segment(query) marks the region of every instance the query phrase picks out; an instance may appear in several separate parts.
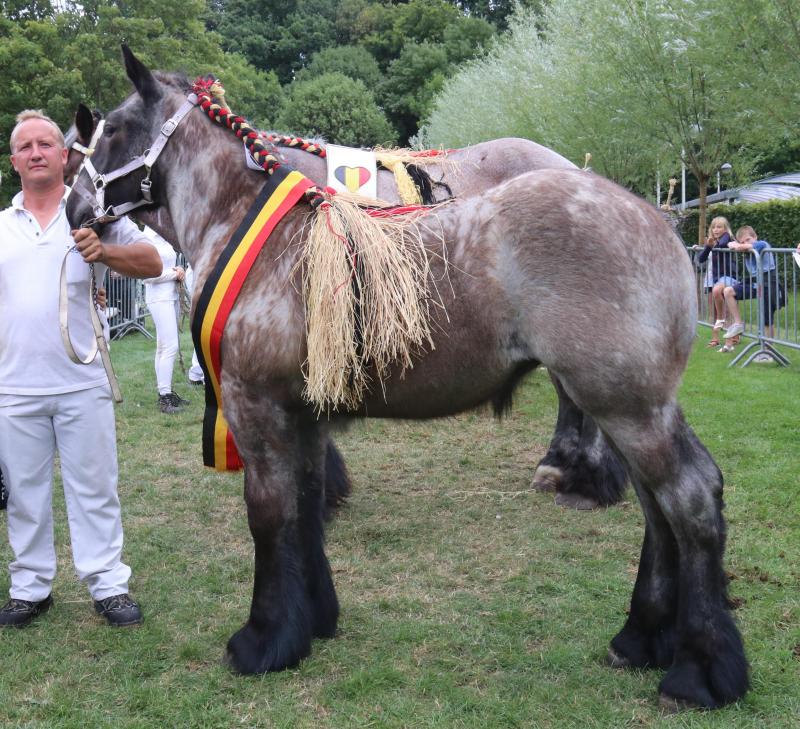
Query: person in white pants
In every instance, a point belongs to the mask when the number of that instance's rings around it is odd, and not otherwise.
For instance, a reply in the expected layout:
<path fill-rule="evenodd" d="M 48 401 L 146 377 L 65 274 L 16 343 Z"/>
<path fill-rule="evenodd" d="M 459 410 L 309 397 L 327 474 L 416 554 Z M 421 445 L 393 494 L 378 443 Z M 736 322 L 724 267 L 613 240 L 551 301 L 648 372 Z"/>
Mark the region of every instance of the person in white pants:
<path fill-rule="evenodd" d="M 87 366 L 76 364 L 67 356 L 59 330 L 59 284 L 62 260 L 65 264 L 71 338 L 79 354 L 87 351 L 94 337 L 87 301 L 92 263 L 97 286 L 108 266 L 126 276 L 145 277 L 157 275 L 162 267 L 157 253 L 132 222 L 124 218 L 104 228 L 102 241 L 90 227 L 71 232 L 65 211 L 68 190 L 62 181 L 67 155 L 62 134 L 53 121 L 39 111 L 20 112 L 10 140 L 12 166 L 20 175 L 22 190 L 0 214 L 0 467 L 8 488 L 7 527 L 14 559 L 10 566 L 10 599 L 0 610 L 0 627 L 22 627 L 53 605 L 52 586 L 56 571 L 52 506 L 54 456 L 59 455 L 75 569 L 80 579 L 87 584 L 96 609 L 113 627 L 142 623 L 141 609 L 127 592 L 131 570 L 122 560 L 123 535 L 117 485 L 117 461 L 114 408 L 108 380 L 99 355 Z"/>
<path fill-rule="evenodd" d="M 180 292 L 179 287 L 185 276 L 184 268 L 176 265 L 177 255 L 170 243 L 155 231 L 146 226 L 143 232 L 158 251 L 163 267 L 161 274 L 157 277 L 144 280 L 145 292 L 145 300 L 154 323 L 156 331 L 155 371 L 158 394 L 158 404 L 161 412 L 167 414 L 177 413 L 188 403 L 173 391 L 172 382 L 174 363 L 179 350 L 179 336 L 177 318 L 179 311 Z"/>

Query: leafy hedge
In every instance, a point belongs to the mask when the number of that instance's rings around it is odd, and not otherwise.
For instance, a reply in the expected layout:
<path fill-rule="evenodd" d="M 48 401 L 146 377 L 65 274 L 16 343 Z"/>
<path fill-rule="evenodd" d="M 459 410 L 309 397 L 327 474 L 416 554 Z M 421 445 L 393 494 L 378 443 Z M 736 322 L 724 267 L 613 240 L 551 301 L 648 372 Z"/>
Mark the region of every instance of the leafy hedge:
<path fill-rule="evenodd" d="M 748 224 L 754 228 L 759 239 L 767 240 L 774 248 L 794 248 L 800 241 L 800 198 L 789 200 L 776 200 L 762 203 L 726 205 L 713 205 L 708 208 L 707 219 L 708 223 L 716 216 L 723 216 L 728 219 L 734 232 L 740 227 Z M 698 240 L 699 210 L 693 209 L 682 216 L 678 226 L 678 232 L 689 246 Z"/>

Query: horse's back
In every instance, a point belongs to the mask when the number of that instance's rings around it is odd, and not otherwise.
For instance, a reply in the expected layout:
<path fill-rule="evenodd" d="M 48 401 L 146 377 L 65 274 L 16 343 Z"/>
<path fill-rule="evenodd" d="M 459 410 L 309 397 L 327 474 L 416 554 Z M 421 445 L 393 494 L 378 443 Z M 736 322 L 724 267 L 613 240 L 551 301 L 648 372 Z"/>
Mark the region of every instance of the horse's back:
<path fill-rule="evenodd" d="M 589 409 L 604 410 L 618 391 L 625 391 L 630 398 L 653 403 L 672 400 L 695 335 L 696 307 L 691 266 L 681 242 L 651 205 L 607 180 L 583 171 L 562 169 L 532 171 L 489 191 L 485 196 L 456 201 L 433 214 L 424 227 L 442 307 L 432 307 L 435 348 L 421 357 L 407 383 L 393 377 L 386 391 L 386 402 L 372 407 L 390 415 L 395 402 L 409 404 L 405 391 L 426 389 L 423 409 L 459 410 L 473 406 L 476 398 L 486 400 L 527 367 L 542 363 L 587 394 L 571 393 Z M 442 240 L 448 254 L 440 257 Z"/>
<path fill-rule="evenodd" d="M 491 187 L 530 171 L 545 169 L 577 169 L 573 163 L 553 150 L 527 139 L 508 137 L 480 143 L 455 150 L 448 155 L 448 159 L 455 165 L 447 173 L 447 181 L 454 197 L 458 198 L 483 193 Z"/>

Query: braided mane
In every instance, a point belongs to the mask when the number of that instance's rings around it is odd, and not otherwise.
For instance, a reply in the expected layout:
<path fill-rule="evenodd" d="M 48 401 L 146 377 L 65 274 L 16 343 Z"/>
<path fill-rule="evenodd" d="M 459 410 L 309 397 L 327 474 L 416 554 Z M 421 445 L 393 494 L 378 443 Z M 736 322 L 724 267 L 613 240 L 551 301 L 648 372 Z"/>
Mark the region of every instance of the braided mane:
<path fill-rule="evenodd" d="M 194 83 L 191 90 L 198 98 L 198 103 L 207 116 L 217 123 L 230 129 L 244 142 L 248 150 L 255 160 L 266 172 L 270 174 L 281 165 L 280 161 L 273 155 L 264 143 L 261 133 L 252 127 L 245 118 L 235 114 L 226 106 L 224 99 L 224 90 L 218 80 L 210 76 L 203 78 L 198 78 Z"/>

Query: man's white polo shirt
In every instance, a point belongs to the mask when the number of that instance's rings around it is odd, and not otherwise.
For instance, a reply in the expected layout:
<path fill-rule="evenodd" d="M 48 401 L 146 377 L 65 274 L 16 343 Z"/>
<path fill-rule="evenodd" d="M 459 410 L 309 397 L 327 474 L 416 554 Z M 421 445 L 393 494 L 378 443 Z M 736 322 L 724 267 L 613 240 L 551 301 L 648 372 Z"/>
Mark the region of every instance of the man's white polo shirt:
<path fill-rule="evenodd" d="M 72 392 L 105 384 L 107 380 L 99 355 L 87 366 L 74 364 L 67 356 L 61 338 L 59 324 L 59 276 L 64 255 L 74 244 L 65 212 L 67 188 L 57 214 L 43 231 L 33 215 L 25 209 L 22 191 L 15 196 L 10 207 L 0 212 L 0 394 L 43 395 Z M 90 351 L 94 338 L 88 307 L 89 266 L 76 250 L 68 254 L 66 271 L 68 284 L 70 334 L 77 353 L 81 356 Z M 106 227 L 102 237 L 103 243 L 124 244 L 146 240 L 135 224 L 126 218 Z M 107 269 L 104 265 L 95 263 L 95 275 L 99 286 Z"/>

